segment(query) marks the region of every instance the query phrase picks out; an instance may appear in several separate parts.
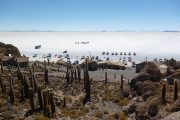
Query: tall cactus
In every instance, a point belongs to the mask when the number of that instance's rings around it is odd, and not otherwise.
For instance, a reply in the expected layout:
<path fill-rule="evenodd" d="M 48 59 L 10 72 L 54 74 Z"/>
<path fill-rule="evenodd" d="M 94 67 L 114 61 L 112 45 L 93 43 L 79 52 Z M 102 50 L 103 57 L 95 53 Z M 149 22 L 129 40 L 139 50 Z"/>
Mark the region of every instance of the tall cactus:
<path fill-rule="evenodd" d="M 63 101 L 63 106 L 61 107 L 66 108 L 66 98 L 64 96 Z"/>
<path fill-rule="evenodd" d="M 178 99 L 178 81 L 179 80 L 175 79 L 174 84 L 174 101 Z"/>
<path fill-rule="evenodd" d="M 163 82 L 162 87 L 162 98 L 164 104 L 166 100 L 166 82 Z"/>
<path fill-rule="evenodd" d="M 87 101 L 90 101 L 90 82 L 88 70 L 88 62 L 86 58 L 85 65 L 85 77 L 86 81 L 85 79 L 86 83 L 86 87 L 85 85 L 86 89 L 85 88 L 86 92 L 85 98 L 83 102 L 84 105 Z"/>
<path fill-rule="evenodd" d="M 25 98 L 29 98 L 29 84 L 25 76 L 23 77 L 24 83 L 23 81 L 24 89 Z"/>
<path fill-rule="evenodd" d="M 71 68 L 70 72 L 71 70 L 71 85 L 73 82 L 73 76 L 74 72 Z"/>
<path fill-rule="evenodd" d="M 32 73 L 35 73 L 35 66 L 36 65 L 32 64 Z"/>
<path fill-rule="evenodd" d="M 33 84 L 34 88 L 35 94 L 38 90 L 38 84 L 36 78 L 36 77 L 33 73 L 33 80 L 34 86 Z"/>
<path fill-rule="evenodd" d="M 38 99 L 40 108 L 42 111 L 44 107 L 43 104 L 42 89 L 42 86 L 38 86 Z"/>
<path fill-rule="evenodd" d="M 81 80 L 81 69 L 79 65 L 77 67 L 78 77 L 79 83 Z"/>
<path fill-rule="evenodd" d="M 33 112 L 35 111 L 34 100 L 34 92 L 33 88 L 29 88 L 29 98 L 31 109 L 32 113 Z"/>
<path fill-rule="evenodd" d="M 1 89 L 2 93 L 6 93 L 5 86 L 4 87 L 5 82 L 4 84 L 4 80 L 3 77 L 2 79 L 0 75 L 0 81 Z"/>
<path fill-rule="evenodd" d="M 43 104 L 44 108 L 44 113 L 46 113 L 47 109 L 46 111 L 46 107 L 48 104 L 47 92 L 45 91 L 43 91 L 43 102 L 44 106 Z"/>
<path fill-rule="evenodd" d="M 15 95 L 13 86 L 12 82 L 12 78 L 11 74 L 7 75 L 9 76 L 10 88 L 10 99 L 12 103 L 13 105 L 15 101 Z"/>
<path fill-rule="evenodd" d="M 121 73 L 121 92 L 123 89 L 124 83 L 123 79 L 123 75 Z"/>
<path fill-rule="evenodd" d="M 67 86 L 69 86 L 70 78 L 69 73 L 69 69 L 66 73 L 66 78 Z"/>
<path fill-rule="evenodd" d="M 1 63 L 1 73 L 4 73 L 3 64 L 1 61 L 0 65 Z"/>
<path fill-rule="evenodd" d="M 107 84 L 107 71 L 105 71 L 105 84 Z"/>
<path fill-rule="evenodd" d="M 60 72 L 60 69 L 58 65 L 58 72 Z"/>
<path fill-rule="evenodd" d="M 44 73 L 44 78 L 45 84 L 48 84 L 49 83 L 48 76 L 48 69 L 46 69 Z"/>
<path fill-rule="evenodd" d="M 51 92 L 49 95 L 50 103 L 51 107 L 52 117 L 54 116 L 55 110 L 55 105 L 53 95 L 54 97 L 54 93 Z"/>
<path fill-rule="evenodd" d="M 75 68 L 74 73 L 74 79 L 77 80 L 77 72 Z"/>
<path fill-rule="evenodd" d="M 45 113 L 48 118 L 52 117 L 51 116 L 51 114 L 50 105 L 46 105 L 46 113 Z"/>

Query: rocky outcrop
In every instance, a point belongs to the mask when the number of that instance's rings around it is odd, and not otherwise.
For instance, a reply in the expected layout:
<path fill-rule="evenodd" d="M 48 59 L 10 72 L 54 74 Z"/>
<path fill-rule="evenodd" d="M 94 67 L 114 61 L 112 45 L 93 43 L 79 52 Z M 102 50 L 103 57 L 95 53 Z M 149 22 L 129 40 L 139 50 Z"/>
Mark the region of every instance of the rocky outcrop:
<path fill-rule="evenodd" d="M 160 100 L 161 102 L 160 98 L 156 97 L 150 97 L 152 98 L 148 98 L 148 100 L 144 103 L 140 104 L 140 105 L 136 110 L 136 119 L 139 120 L 143 120 L 157 116 L 159 112 L 159 105 L 161 104 Z"/>
<path fill-rule="evenodd" d="M 180 111 L 180 100 L 176 100 L 173 105 L 172 112 L 175 112 Z"/>
<path fill-rule="evenodd" d="M 161 74 L 160 70 L 156 64 L 152 62 L 145 62 L 141 64 L 143 64 L 143 66 L 141 70 L 140 70 L 139 74 L 136 79 L 139 81 L 143 81 L 142 82 L 146 80 L 150 80 L 154 82 L 159 82 L 161 78 Z"/>
<path fill-rule="evenodd" d="M 4 55 L 5 56 L 9 56 L 10 53 L 12 57 L 20 57 L 21 56 L 20 52 L 18 48 L 10 44 L 5 44 L 1 42 L 0 43 L 0 53 Z"/>
<path fill-rule="evenodd" d="M 131 90 L 137 91 L 136 92 L 136 94 L 140 96 L 141 94 L 142 96 L 144 101 L 149 97 L 153 95 L 156 91 L 156 89 L 160 87 L 160 84 L 156 82 L 153 82 L 149 80 L 145 80 L 144 82 L 139 81 L 135 79 L 133 79 L 130 84 Z"/>
<path fill-rule="evenodd" d="M 163 119 L 161 120 L 180 120 L 180 111 L 178 112 L 176 112 L 169 115 Z"/>

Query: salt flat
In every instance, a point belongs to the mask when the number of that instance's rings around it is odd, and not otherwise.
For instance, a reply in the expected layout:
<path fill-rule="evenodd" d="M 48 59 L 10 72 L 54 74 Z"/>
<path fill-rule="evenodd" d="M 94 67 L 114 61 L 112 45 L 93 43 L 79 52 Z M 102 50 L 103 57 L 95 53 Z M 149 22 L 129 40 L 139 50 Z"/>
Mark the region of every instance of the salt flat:
<path fill-rule="evenodd" d="M 67 50 L 72 53 L 77 54 L 89 54 L 89 51 L 91 51 L 91 54 L 96 54 L 100 55 L 102 51 L 116 52 L 136 52 L 139 58 L 140 59 L 144 59 L 146 55 L 150 58 L 157 57 L 173 57 L 179 60 L 179 56 L 180 46 L 179 48 L 180 40 L 180 32 L 0 32 L 0 41 L 5 43 L 9 43 L 14 45 L 18 47 L 23 54 L 31 55 L 37 52 L 34 48 L 35 45 L 43 45 L 39 52 L 42 53 L 47 53 L 51 52 L 57 54 L 62 53 L 63 50 Z M 75 42 L 83 42 L 83 41 L 91 43 L 85 45 L 79 44 L 75 44 Z"/>

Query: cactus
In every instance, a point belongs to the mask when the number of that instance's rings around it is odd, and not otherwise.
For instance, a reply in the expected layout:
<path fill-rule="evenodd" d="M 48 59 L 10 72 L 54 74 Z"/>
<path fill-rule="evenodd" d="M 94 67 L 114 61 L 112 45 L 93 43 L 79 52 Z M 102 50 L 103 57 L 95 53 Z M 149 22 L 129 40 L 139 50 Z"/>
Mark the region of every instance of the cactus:
<path fill-rule="evenodd" d="M 25 98 L 29 98 L 29 85 L 28 80 L 27 82 L 25 75 L 23 79 L 24 83 L 23 81 L 24 90 Z"/>
<path fill-rule="evenodd" d="M 70 77 L 69 74 L 69 69 L 66 73 L 67 86 L 69 86 Z"/>
<path fill-rule="evenodd" d="M 178 99 L 178 81 L 177 78 L 174 82 L 174 101 Z"/>
<path fill-rule="evenodd" d="M 81 69 L 79 65 L 77 67 L 78 77 L 79 83 L 81 80 Z"/>
<path fill-rule="evenodd" d="M 66 98 L 64 96 L 63 101 L 63 108 L 66 108 Z"/>
<path fill-rule="evenodd" d="M 5 83 L 3 84 L 4 88 L 4 93 L 6 93 L 6 84 Z"/>
<path fill-rule="evenodd" d="M 59 65 L 58 67 L 58 72 L 60 72 Z"/>
<path fill-rule="evenodd" d="M 20 87 L 21 93 L 20 101 L 23 101 L 25 96 L 24 91 L 24 86 L 22 86 Z"/>
<path fill-rule="evenodd" d="M 44 108 L 43 104 L 42 91 L 42 86 L 38 86 L 38 98 L 40 109 L 41 110 L 43 110 L 43 106 Z"/>
<path fill-rule="evenodd" d="M 48 78 L 48 69 L 46 69 L 44 73 L 44 78 L 45 84 L 48 84 L 49 83 Z"/>
<path fill-rule="evenodd" d="M 29 98 L 31 109 L 32 113 L 33 112 L 35 111 L 34 100 L 34 92 L 33 88 L 29 88 Z"/>
<path fill-rule="evenodd" d="M 73 82 L 73 76 L 74 72 L 71 68 L 70 72 L 71 70 L 71 85 Z"/>
<path fill-rule="evenodd" d="M 44 106 L 43 104 L 44 108 L 44 112 L 45 114 L 47 110 L 46 107 L 48 104 L 47 92 L 45 91 L 43 91 L 43 102 Z"/>
<path fill-rule="evenodd" d="M 50 59 L 48 57 L 47 62 L 48 60 L 48 65 L 50 65 Z"/>
<path fill-rule="evenodd" d="M 50 104 L 51 106 L 52 118 L 54 116 L 55 110 L 55 105 L 53 95 L 54 97 L 54 93 L 51 92 L 49 95 Z"/>
<path fill-rule="evenodd" d="M 17 69 L 18 67 L 17 73 L 18 79 L 20 80 L 24 79 L 23 78 L 20 68 L 17 58 L 16 57 Z"/>
<path fill-rule="evenodd" d="M 33 75 L 32 70 L 33 69 L 29 68 L 30 74 L 29 78 L 30 82 L 30 88 L 31 86 L 34 90 L 34 86 Z"/>
<path fill-rule="evenodd" d="M 32 73 L 35 73 L 35 65 L 33 63 L 32 68 Z"/>
<path fill-rule="evenodd" d="M 74 79 L 77 80 L 77 72 L 78 71 L 74 70 Z"/>
<path fill-rule="evenodd" d="M 33 84 L 35 93 L 38 91 L 38 85 L 35 75 L 31 76 L 33 77 L 33 81 L 34 85 Z"/>
<path fill-rule="evenodd" d="M 85 73 L 86 75 L 85 68 L 83 68 L 83 72 L 84 80 L 84 89 L 86 89 L 86 76 Z"/>
<path fill-rule="evenodd" d="M 88 70 L 88 63 L 86 58 L 85 65 L 85 78 L 86 84 L 85 89 L 86 87 L 86 93 L 85 97 L 83 101 L 83 105 L 84 104 L 88 101 L 90 101 L 90 82 Z"/>
<path fill-rule="evenodd" d="M 5 84 L 4 85 L 4 80 L 3 77 L 2 79 L 0 75 L 0 82 L 2 94 L 3 93 L 7 92 L 6 91 L 4 86 Z"/>
<path fill-rule="evenodd" d="M 46 105 L 46 113 L 45 113 L 48 118 L 52 117 L 51 116 L 51 114 L 50 105 Z"/>
<path fill-rule="evenodd" d="M 107 71 L 105 71 L 105 84 L 107 84 Z"/>
<path fill-rule="evenodd" d="M 121 73 L 121 92 L 123 89 L 124 82 L 123 79 L 123 75 Z"/>
<path fill-rule="evenodd" d="M 15 95 L 13 86 L 12 82 L 12 78 L 11 74 L 7 75 L 9 76 L 10 88 L 10 99 L 12 103 L 13 105 L 15 101 Z"/>
<path fill-rule="evenodd" d="M 0 65 L 1 63 L 1 73 L 4 73 L 3 64 L 1 61 Z"/>
<path fill-rule="evenodd" d="M 166 84 L 167 83 L 163 82 L 162 87 L 162 97 L 163 103 L 165 103 L 166 95 Z"/>

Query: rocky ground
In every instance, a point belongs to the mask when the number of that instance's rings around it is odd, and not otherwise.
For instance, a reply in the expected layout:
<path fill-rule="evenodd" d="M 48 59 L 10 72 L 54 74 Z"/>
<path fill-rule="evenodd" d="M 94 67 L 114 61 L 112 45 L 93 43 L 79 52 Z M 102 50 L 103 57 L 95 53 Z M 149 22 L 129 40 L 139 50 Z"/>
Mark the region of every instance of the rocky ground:
<path fill-rule="evenodd" d="M 118 120 L 144 120 L 149 119 L 154 120 L 163 119 L 167 120 L 174 117 L 170 114 L 179 110 L 180 110 L 180 101 L 178 100 L 174 101 L 174 84 L 170 84 L 166 83 L 166 94 L 165 101 L 163 101 L 162 97 L 162 86 L 161 77 L 159 78 L 160 74 L 154 65 L 147 65 L 138 75 L 134 73 L 133 67 L 128 70 L 123 71 L 119 70 L 120 71 L 107 70 L 107 84 L 105 78 L 105 71 L 100 70 L 89 72 L 90 80 L 90 101 L 83 103 L 85 97 L 87 93 L 85 86 L 84 85 L 83 72 L 81 69 L 81 78 L 80 82 L 77 78 L 73 77 L 73 80 L 67 85 L 66 67 L 59 66 L 55 64 L 51 64 L 46 66 L 42 63 L 38 66 L 31 63 L 29 65 L 33 70 L 33 75 L 34 75 L 38 85 L 42 86 L 42 91 L 50 91 L 50 93 L 53 93 L 53 99 L 55 106 L 55 112 L 49 111 L 54 115 L 49 116 L 45 113 L 43 109 L 39 109 L 40 105 L 37 92 L 34 93 L 33 101 L 34 101 L 35 110 L 32 112 L 31 102 L 29 98 L 25 98 L 21 93 L 21 88 L 22 86 L 17 73 L 18 68 L 12 68 L 10 72 L 5 66 L 2 72 L 1 69 L 1 78 L 3 78 L 3 82 L 6 86 L 6 92 L 3 93 L 2 86 L 0 90 L 0 120 L 13 119 L 19 120 L 28 119 L 42 120 L 55 119 L 83 119 L 92 120 L 96 119 L 111 120 L 117 119 Z M 10 101 L 11 89 L 9 81 L 8 74 L 11 74 L 13 78 L 13 86 L 15 97 L 15 102 Z M 29 78 L 31 74 L 29 68 L 23 69 L 21 67 L 21 73 L 26 76 L 29 83 L 29 87 L 33 87 Z M 44 74 L 44 67 L 49 70 L 48 73 L 48 84 L 46 84 Z M 121 73 L 125 78 L 121 79 Z"/>

